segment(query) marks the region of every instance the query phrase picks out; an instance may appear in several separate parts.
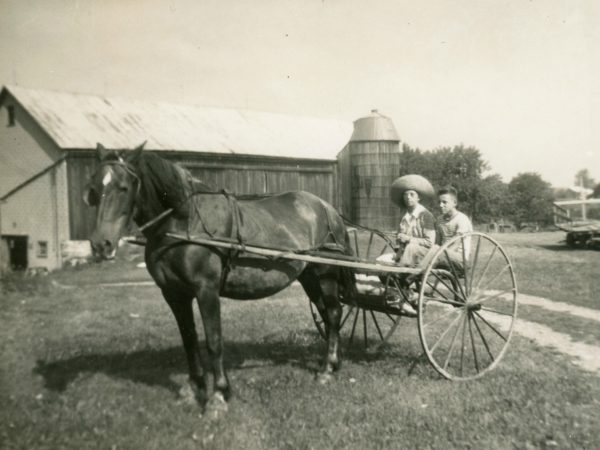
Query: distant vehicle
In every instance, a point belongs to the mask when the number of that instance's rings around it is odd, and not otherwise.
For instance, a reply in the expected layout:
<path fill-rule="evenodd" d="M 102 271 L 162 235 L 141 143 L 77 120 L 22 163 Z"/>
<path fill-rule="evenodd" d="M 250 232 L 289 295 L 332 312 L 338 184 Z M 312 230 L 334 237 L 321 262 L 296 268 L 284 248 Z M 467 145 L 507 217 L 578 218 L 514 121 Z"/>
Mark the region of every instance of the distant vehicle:
<path fill-rule="evenodd" d="M 595 247 L 600 249 L 600 220 L 588 218 L 590 207 L 596 206 L 600 207 L 600 199 L 587 199 L 583 200 L 570 200 L 554 202 L 554 223 L 557 228 L 567 232 L 566 238 L 566 242 L 570 247 L 577 248 Z M 580 214 L 573 214 L 573 207 L 581 206 Z"/>

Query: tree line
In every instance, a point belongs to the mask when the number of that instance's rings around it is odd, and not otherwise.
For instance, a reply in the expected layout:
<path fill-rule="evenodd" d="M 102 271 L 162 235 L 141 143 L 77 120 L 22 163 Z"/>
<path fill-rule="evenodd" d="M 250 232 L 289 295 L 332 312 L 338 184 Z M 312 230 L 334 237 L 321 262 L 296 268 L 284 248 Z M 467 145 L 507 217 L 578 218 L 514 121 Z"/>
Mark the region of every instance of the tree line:
<path fill-rule="evenodd" d="M 489 173 L 491 165 L 483 159 L 480 151 L 474 147 L 459 145 L 452 147 L 443 147 L 430 151 L 423 151 L 404 144 L 400 154 L 400 175 L 415 173 L 419 174 L 430 180 L 436 190 L 447 185 L 453 185 L 458 191 L 459 209 L 469 215 L 475 223 L 486 223 L 504 221 L 511 221 L 518 229 L 528 224 L 545 226 L 553 223 L 553 207 L 552 203 L 555 198 L 555 189 L 536 172 L 519 173 L 506 184 L 497 173 Z M 586 169 L 577 173 L 580 178 L 584 177 L 588 185 L 594 183 Z M 591 194 L 600 197 L 600 182 Z M 429 204 L 435 209 L 437 205 Z"/>

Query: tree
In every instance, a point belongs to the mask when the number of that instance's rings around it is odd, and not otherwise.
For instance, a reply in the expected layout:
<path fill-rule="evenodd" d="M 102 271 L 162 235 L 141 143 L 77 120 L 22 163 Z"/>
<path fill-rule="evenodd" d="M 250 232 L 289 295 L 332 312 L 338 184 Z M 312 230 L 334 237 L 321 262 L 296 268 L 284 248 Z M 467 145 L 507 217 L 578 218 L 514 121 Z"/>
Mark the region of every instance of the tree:
<path fill-rule="evenodd" d="M 582 169 L 577 172 L 575 176 L 575 181 L 574 185 L 577 186 L 586 188 L 590 189 L 594 189 L 595 183 L 594 179 L 590 176 L 588 168 Z"/>
<path fill-rule="evenodd" d="M 508 189 L 514 203 L 514 209 L 511 217 L 519 229 L 525 222 L 533 222 L 537 224 L 544 225 L 552 223 L 552 210 L 553 192 L 550 184 L 542 179 L 539 174 L 530 172 L 531 173 L 522 173 L 513 178 L 509 184 Z"/>
<path fill-rule="evenodd" d="M 600 183 L 598 183 L 595 187 L 593 193 L 588 197 L 591 198 L 600 198 Z"/>
<path fill-rule="evenodd" d="M 509 190 L 508 184 L 502 181 L 501 175 L 493 174 L 482 179 L 478 187 L 477 200 L 477 208 L 475 216 L 482 222 L 488 222 L 500 220 L 511 216 L 514 206 L 513 198 Z"/>
<path fill-rule="evenodd" d="M 477 206 L 479 191 L 479 185 L 483 172 L 488 169 L 488 163 L 483 160 L 480 151 L 473 147 L 456 146 L 439 148 L 432 151 L 422 151 L 418 149 L 412 149 L 405 144 L 400 155 L 400 175 L 414 173 L 419 174 L 430 180 L 436 190 L 450 184 L 458 190 L 460 209 L 477 220 Z"/>

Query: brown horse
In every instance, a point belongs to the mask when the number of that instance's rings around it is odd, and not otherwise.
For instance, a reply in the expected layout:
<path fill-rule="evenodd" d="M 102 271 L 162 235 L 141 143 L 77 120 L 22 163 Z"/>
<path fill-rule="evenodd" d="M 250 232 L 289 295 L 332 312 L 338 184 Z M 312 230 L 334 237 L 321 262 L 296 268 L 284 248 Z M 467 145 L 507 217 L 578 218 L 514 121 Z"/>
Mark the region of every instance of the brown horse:
<path fill-rule="evenodd" d="M 354 276 L 348 269 L 289 260 L 269 259 L 200 245 L 168 237 L 167 233 L 191 236 L 224 238 L 247 244 L 301 251 L 314 249 L 351 254 L 344 222 L 332 206 L 308 192 L 290 192 L 261 199 L 239 200 L 224 192 L 216 192 L 192 177 L 189 172 L 149 152 L 142 152 L 143 144 L 134 150 L 110 151 L 98 144 L 99 167 L 92 177 L 84 196 L 88 204 L 98 208 L 95 228 L 91 240 L 95 254 L 104 259 L 113 258 L 118 241 L 132 217 L 146 237 L 145 258 L 147 269 L 161 290 L 177 321 L 189 365 L 190 382 L 201 405 L 206 403 L 207 370 L 203 370 L 193 315 L 193 297 L 197 299 L 205 331 L 206 344 L 214 376 L 213 401 L 222 403 L 230 397 L 230 386 L 223 363 L 223 345 L 220 311 L 220 296 L 236 299 L 259 299 L 275 294 L 297 279 L 320 312 L 327 330 L 327 351 L 325 361 L 318 377 L 321 382 L 327 381 L 340 364 L 338 353 L 341 309 L 340 296 L 352 295 Z"/>

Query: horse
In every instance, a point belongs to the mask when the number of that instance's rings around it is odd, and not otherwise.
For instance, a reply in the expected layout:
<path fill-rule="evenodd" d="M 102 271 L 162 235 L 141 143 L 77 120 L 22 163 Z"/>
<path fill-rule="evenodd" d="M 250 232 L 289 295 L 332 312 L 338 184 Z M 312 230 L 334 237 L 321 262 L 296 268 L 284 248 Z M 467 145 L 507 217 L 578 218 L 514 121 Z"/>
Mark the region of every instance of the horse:
<path fill-rule="evenodd" d="M 223 190 L 217 191 L 193 177 L 189 171 L 149 151 L 143 151 L 145 143 L 132 150 L 109 150 L 98 143 L 97 152 L 99 163 L 84 192 L 84 200 L 88 205 L 97 207 L 95 226 L 90 239 L 94 253 L 100 260 L 114 258 L 120 238 L 133 220 L 145 236 L 145 259 L 147 270 L 161 291 L 177 322 L 188 363 L 189 379 L 197 402 L 203 407 L 213 401 L 226 406 L 231 394 L 231 387 L 223 362 L 223 341 L 221 323 L 220 296 L 241 300 L 261 299 L 273 295 L 298 280 L 309 298 L 319 311 L 326 327 L 327 347 L 324 362 L 317 374 L 317 381 L 326 383 L 340 367 L 339 349 L 339 331 L 342 308 L 340 300 L 351 295 L 355 288 L 354 275 L 350 269 L 301 261 L 259 257 L 243 252 L 229 251 L 176 238 L 169 234 L 233 240 L 235 242 L 295 251 L 318 250 L 347 255 L 353 255 L 343 219 L 331 205 L 311 193 L 296 191 L 260 198 L 237 198 Z M 193 312 L 193 298 L 198 305 L 205 332 L 205 343 L 214 381 L 213 392 L 209 399 L 207 388 L 209 368 L 203 368 Z"/>

